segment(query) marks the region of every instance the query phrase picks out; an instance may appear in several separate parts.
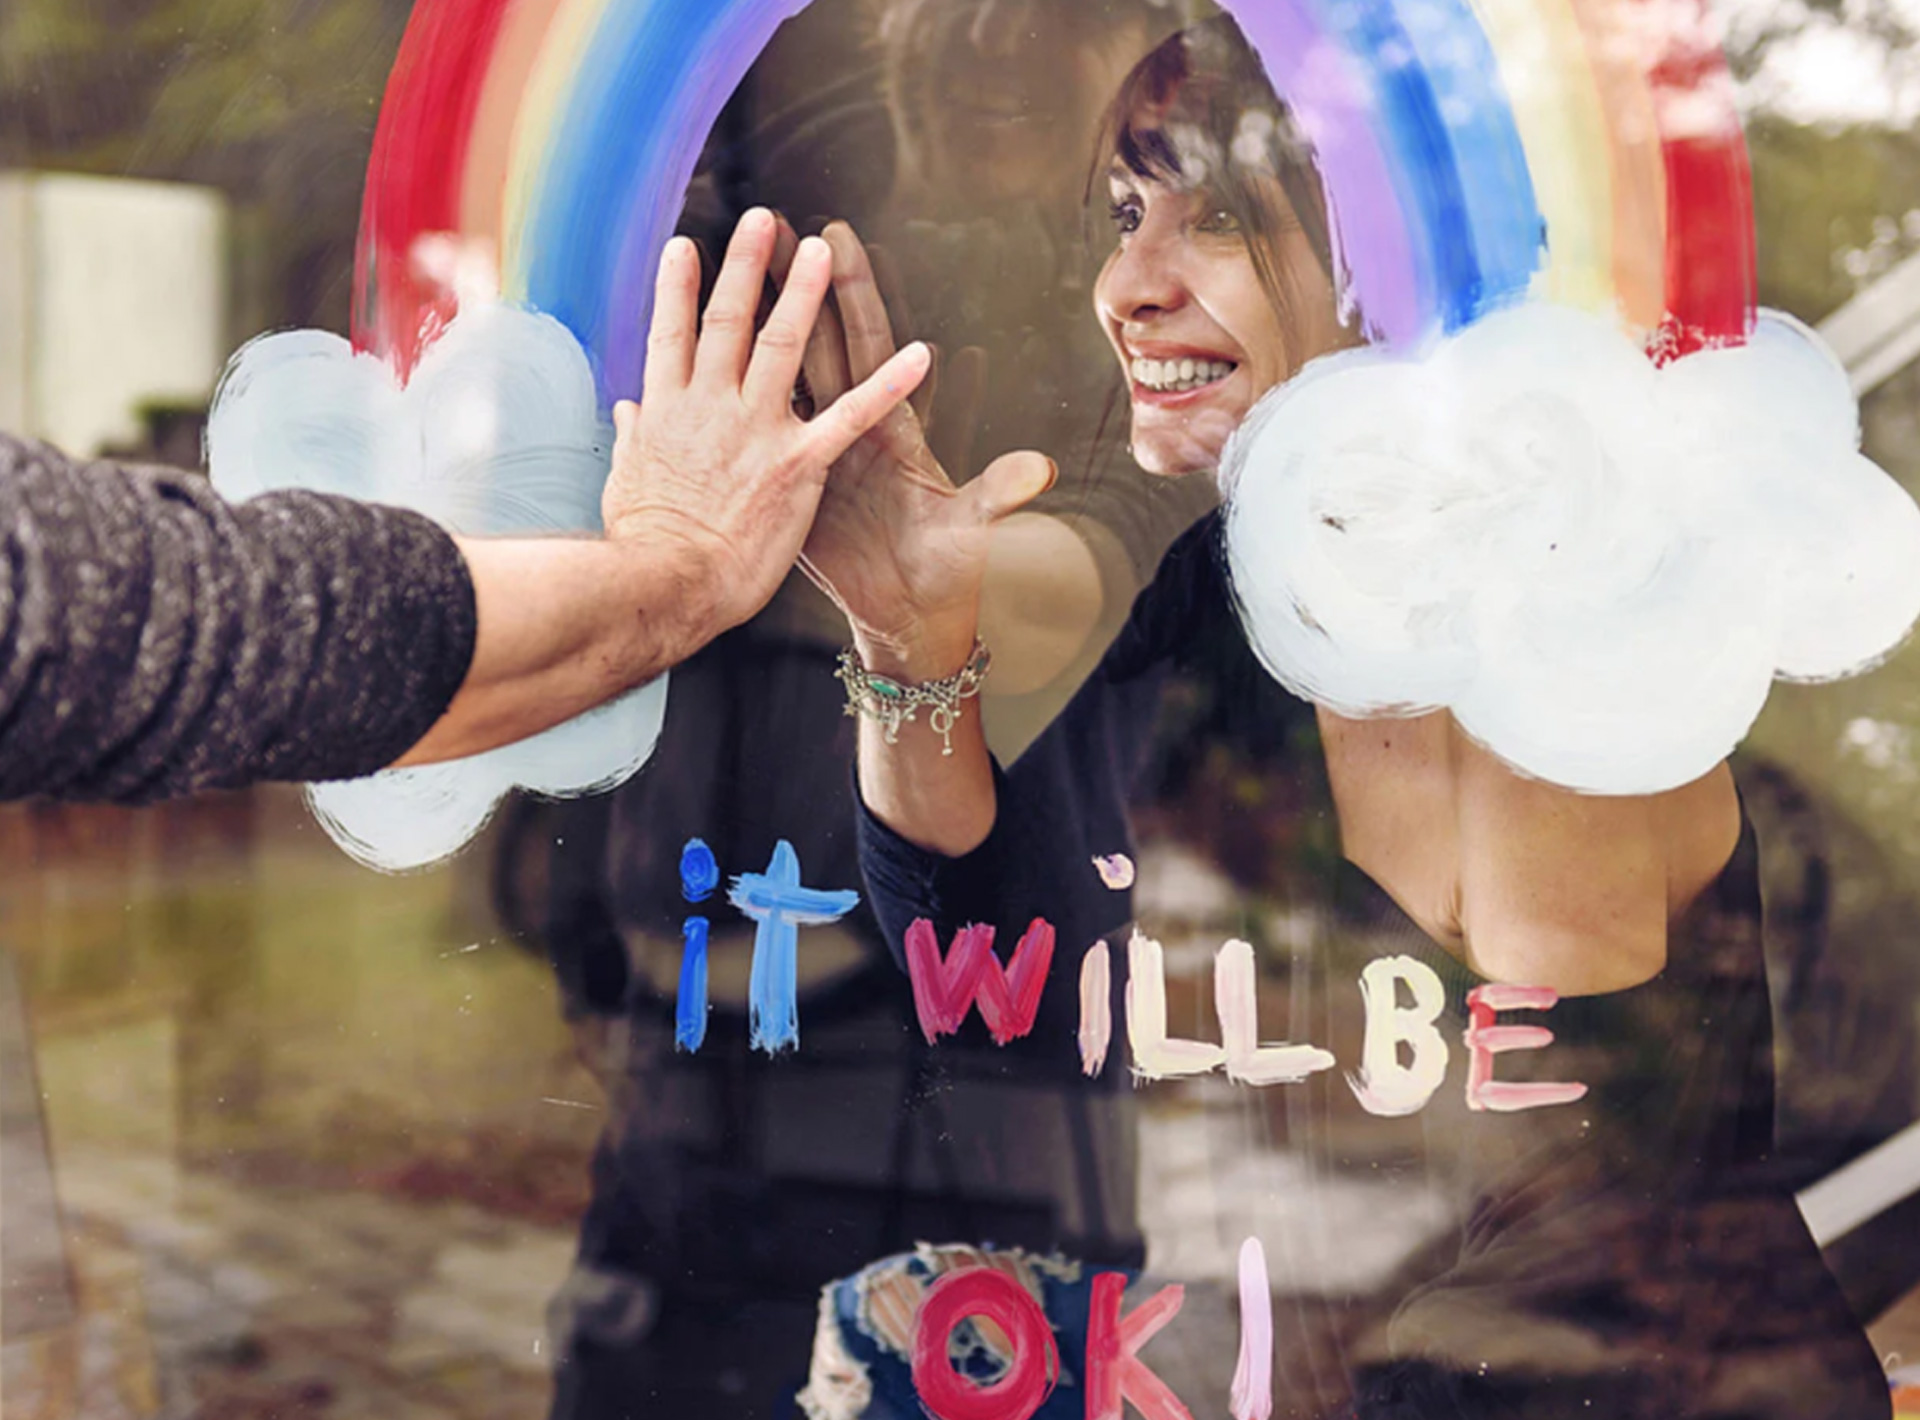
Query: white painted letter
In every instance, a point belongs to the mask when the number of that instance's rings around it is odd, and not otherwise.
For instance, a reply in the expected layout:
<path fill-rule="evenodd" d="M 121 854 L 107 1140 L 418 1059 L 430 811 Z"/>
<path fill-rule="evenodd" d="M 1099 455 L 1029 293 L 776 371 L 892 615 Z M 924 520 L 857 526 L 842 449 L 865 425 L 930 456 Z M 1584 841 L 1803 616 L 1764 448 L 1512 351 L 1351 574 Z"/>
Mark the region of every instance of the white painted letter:
<path fill-rule="evenodd" d="M 1205 1074 L 1222 1064 L 1226 1054 L 1220 1046 L 1187 1039 L 1168 1039 L 1164 955 L 1161 944 L 1135 930 L 1129 943 L 1129 976 L 1125 996 L 1128 1032 L 1136 1074 L 1148 1079 Z"/>
<path fill-rule="evenodd" d="M 1095 942 L 1084 955 L 1079 981 L 1081 1013 L 1078 1040 L 1084 1073 L 1090 1077 L 1097 1077 L 1103 1070 L 1111 1038 L 1110 977 L 1110 958 L 1107 943 L 1101 940 Z"/>
<path fill-rule="evenodd" d="M 1433 969 L 1407 955 L 1370 961 L 1359 979 L 1366 1019 L 1362 1066 L 1357 1076 L 1348 1076 L 1348 1083 L 1364 1108 L 1375 1115 L 1395 1117 L 1411 1114 L 1422 1108 L 1444 1080 L 1449 1058 L 1449 1047 L 1434 1025 L 1445 1008 L 1445 987 Z M 1415 1005 L 1403 1008 L 1397 1002 L 1397 984 L 1404 981 L 1412 993 Z M 1412 1048 L 1412 1064 L 1401 1064 L 1398 1045 L 1404 1041 Z"/>
<path fill-rule="evenodd" d="M 1215 957 L 1215 994 L 1227 1076 L 1240 1083 L 1256 1086 L 1300 1082 L 1313 1073 L 1331 1068 L 1336 1063 L 1332 1054 L 1315 1046 L 1289 1044 L 1261 1046 L 1258 1041 L 1257 976 L 1253 946 L 1237 938 L 1224 944 Z"/>

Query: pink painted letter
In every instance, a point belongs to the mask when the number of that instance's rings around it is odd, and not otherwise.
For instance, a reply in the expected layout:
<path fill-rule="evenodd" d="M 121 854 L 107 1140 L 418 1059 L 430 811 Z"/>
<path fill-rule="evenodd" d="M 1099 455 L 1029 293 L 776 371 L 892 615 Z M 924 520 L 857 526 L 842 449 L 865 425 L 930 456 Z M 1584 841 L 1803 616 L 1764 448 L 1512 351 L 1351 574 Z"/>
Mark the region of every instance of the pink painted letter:
<path fill-rule="evenodd" d="M 1234 1420 L 1270 1420 L 1273 1408 L 1273 1330 L 1271 1284 L 1263 1247 L 1257 1237 L 1248 1237 L 1242 1244 L 1239 1259 L 1239 1290 L 1241 1314 L 1241 1345 L 1230 1391 L 1230 1413 Z"/>
<path fill-rule="evenodd" d="M 917 918 L 906 931 L 904 947 L 919 1023 L 928 1042 L 957 1031 L 970 1006 L 976 1005 L 996 1044 L 1004 1045 L 1032 1030 L 1056 941 L 1053 927 L 1036 917 L 1018 943 L 1009 964 L 1004 969 L 992 950 L 995 928 L 985 925 L 966 926 L 957 931 L 950 950 L 943 959 L 932 922 Z"/>
<path fill-rule="evenodd" d="M 1509 1051 L 1541 1048 L 1553 1042 L 1552 1031 L 1539 1026 L 1502 1026 L 1495 1024 L 1496 1013 L 1503 1010 L 1550 1010 L 1559 1000 L 1557 992 L 1550 988 L 1488 983 L 1475 988 L 1467 996 L 1471 1022 L 1464 1035 L 1470 1058 L 1466 1095 L 1468 1108 L 1477 1111 L 1511 1112 L 1577 1101 L 1587 1094 L 1587 1086 L 1580 1083 L 1525 1083 L 1501 1082 L 1493 1080 L 1493 1056 Z"/>
<path fill-rule="evenodd" d="M 935 1281 L 916 1312 L 911 1364 L 913 1386 L 924 1407 L 938 1420 L 1028 1420 L 1045 1401 L 1059 1377 L 1059 1358 L 1051 1327 L 1039 1304 L 1015 1279 L 993 1267 L 975 1267 L 952 1272 Z M 954 1327 L 971 1315 L 993 1322 L 1006 1335 L 1013 1355 L 1007 1372 L 992 1384 L 980 1385 L 958 1374 L 948 1360 L 948 1340 Z"/>
<path fill-rule="evenodd" d="M 1131 1401 L 1144 1420 L 1192 1420 L 1191 1413 L 1135 1353 L 1177 1314 L 1184 1300 L 1184 1288 L 1169 1284 L 1124 1319 L 1120 1313 L 1126 1282 L 1124 1274 L 1105 1272 L 1095 1275 L 1092 1287 L 1086 1361 L 1085 1420 L 1121 1420 L 1124 1401 Z"/>

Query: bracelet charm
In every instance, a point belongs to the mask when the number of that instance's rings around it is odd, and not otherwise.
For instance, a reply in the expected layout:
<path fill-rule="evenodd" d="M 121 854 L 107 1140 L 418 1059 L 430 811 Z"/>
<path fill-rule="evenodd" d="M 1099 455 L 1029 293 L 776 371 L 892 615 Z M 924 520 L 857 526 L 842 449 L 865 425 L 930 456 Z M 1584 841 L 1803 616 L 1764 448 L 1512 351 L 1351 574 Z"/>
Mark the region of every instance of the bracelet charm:
<path fill-rule="evenodd" d="M 915 684 L 900 682 L 867 670 L 851 647 L 842 650 L 835 675 L 847 687 L 846 715 L 868 718 L 880 724 L 886 743 L 896 744 L 900 726 L 914 720 L 922 705 L 929 709 L 928 724 L 943 740 L 943 756 L 952 755 L 951 731 L 961 718 L 961 702 L 978 695 L 991 665 L 991 654 L 977 637 L 967 661 L 955 674 L 938 680 Z"/>

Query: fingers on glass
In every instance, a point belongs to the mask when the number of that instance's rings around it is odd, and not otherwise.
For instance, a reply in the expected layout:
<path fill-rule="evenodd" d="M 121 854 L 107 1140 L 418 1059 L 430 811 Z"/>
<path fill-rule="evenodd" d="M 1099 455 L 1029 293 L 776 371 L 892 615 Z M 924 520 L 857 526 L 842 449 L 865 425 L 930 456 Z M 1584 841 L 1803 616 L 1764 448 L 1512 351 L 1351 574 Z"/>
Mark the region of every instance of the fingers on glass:
<path fill-rule="evenodd" d="M 794 228 L 784 215 L 775 212 L 776 232 L 772 258 L 771 273 L 776 286 L 784 286 L 791 269 L 792 262 L 799 245 L 799 238 Z"/>
<path fill-rule="evenodd" d="M 649 332 L 645 383 L 649 389 L 683 387 L 691 377 L 698 330 L 699 259 L 691 240 L 676 236 L 665 245 L 657 271 L 654 304 Z"/>
<path fill-rule="evenodd" d="M 805 352 L 803 372 L 816 411 L 824 409 L 847 391 L 852 384 L 843 325 L 833 304 L 824 303 L 817 317 Z"/>
<path fill-rule="evenodd" d="M 702 322 L 694 368 L 694 379 L 737 389 L 742 380 L 753 343 L 755 322 L 777 230 L 771 211 L 755 207 L 742 217 L 731 239 Z"/>
<path fill-rule="evenodd" d="M 980 346 L 964 346 L 939 366 L 940 387 L 938 400 L 931 405 L 926 438 L 937 460 L 955 477 L 964 479 L 972 469 L 973 451 L 986 392 L 987 355 Z"/>
<path fill-rule="evenodd" d="M 744 385 L 745 398 L 753 406 L 770 399 L 790 404 L 796 381 L 801 373 L 809 339 L 830 284 L 832 259 L 830 250 L 821 239 L 810 237 L 796 244 L 775 305 L 754 346 Z"/>
<path fill-rule="evenodd" d="M 925 376 L 930 364 L 930 352 L 923 342 L 914 342 L 883 363 L 881 367 L 835 402 L 810 424 L 814 456 L 823 464 L 830 464 L 909 396 Z"/>
<path fill-rule="evenodd" d="M 834 289 L 844 329 L 851 374 L 856 379 L 865 379 L 881 367 L 895 352 L 894 338 L 885 304 L 866 251 L 849 225 L 837 222 L 829 225 L 824 234 L 834 253 Z"/>

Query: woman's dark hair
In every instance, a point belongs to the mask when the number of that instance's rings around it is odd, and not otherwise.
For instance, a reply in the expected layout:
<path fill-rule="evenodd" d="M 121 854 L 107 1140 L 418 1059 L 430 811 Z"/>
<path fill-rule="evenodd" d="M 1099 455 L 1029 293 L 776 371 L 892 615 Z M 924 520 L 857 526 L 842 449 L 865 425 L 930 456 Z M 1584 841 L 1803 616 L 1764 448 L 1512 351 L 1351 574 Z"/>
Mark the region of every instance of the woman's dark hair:
<path fill-rule="evenodd" d="M 1110 163 L 1117 161 L 1137 177 L 1203 191 L 1214 206 L 1231 214 L 1239 225 L 1259 279 L 1284 323 L 1300 306 L 1278 239 L 1296 223 L 1304 232 L 1323 270 L 1332 276 L 1332 254 L 1326 203 L 1311 148 L 1269 81 L 1259 58 L 1230 17 L 1219 16 L 1177 32 L 1150 52 L 1126 75 L 1105 117 L 1087 192 L 1089 203 L 1105 192 Z M 1285 198 L 1284 209 L 1260 178 L 1276 180 Z"/>

